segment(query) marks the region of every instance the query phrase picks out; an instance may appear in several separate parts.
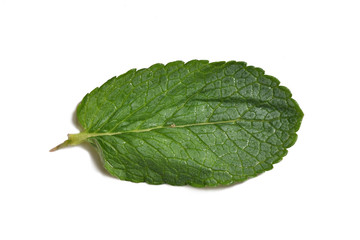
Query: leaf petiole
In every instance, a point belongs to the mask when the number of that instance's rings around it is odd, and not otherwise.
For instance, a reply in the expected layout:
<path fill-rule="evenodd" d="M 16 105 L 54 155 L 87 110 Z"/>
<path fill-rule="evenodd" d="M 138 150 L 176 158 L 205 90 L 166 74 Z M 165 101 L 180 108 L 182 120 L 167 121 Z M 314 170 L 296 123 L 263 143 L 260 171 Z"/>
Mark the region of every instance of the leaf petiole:
<path fill-rule="evenodd" d="M 68 146 L 72 146 L 77 145 L 83 142 L 92 135 L 85 133 L 79 133 L 77 134 L 68 134 L 68 140 L 66 140 L 62 143 L 51 149 L 50 152 L 53 152 L 59 149 L 64 148 Z"/>

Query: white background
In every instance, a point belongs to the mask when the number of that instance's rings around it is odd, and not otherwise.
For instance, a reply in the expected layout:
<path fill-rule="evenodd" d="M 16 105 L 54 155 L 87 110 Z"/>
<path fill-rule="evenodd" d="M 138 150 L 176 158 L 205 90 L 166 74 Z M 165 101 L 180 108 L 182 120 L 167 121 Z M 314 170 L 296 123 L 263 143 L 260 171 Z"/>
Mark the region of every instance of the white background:
<path fill-rule="evenodd" d="M 358 1 L 198 1 L 194 0 L 170 1 L 15 1 L 0 0 L 0 102 L 1 106 L 0 219 L 0 239 L 248 239 L 360 239 L 360 203 L 359 190 L 360 146 L 359 115 L 360 19 Z M 66 133 L 77 133 L 73 111 L 84 95 L 110 78 L 123 73 L 132 68 L 143 68 L 159 62 L 164 63 L 176 60 L 188 61 L 193 59 L 224 60 L 239 60 L 264 69 L 266 73 L 276 77 L 291 90 L 305 114 L 297 142 L 282 162 L 275 165 L 274 169 L 244 183 L 213 189 L 198 189 L 190 187 L 157 186 L 120 181 L 106 174 L 93 150 L 87 145 L 69 148 L 50 154 L 48 150 L 66 139 Z"/>

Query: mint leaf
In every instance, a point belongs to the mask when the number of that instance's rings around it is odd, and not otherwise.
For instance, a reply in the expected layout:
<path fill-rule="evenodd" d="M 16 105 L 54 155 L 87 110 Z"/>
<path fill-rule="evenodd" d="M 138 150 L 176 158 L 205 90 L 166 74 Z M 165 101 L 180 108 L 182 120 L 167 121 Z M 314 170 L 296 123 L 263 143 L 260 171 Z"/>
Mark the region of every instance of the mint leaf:
<path fill-rule="evenodd" d="M 172 62 L 166 65 L 156 64 L 146 69 L 137 70 L 133 69 L 122 75 L 112 78 L 99 88 L 86 95 L 77 108 L 77 117 L 84 130 L 78 134 L 70 134 L 69 139 L 52 150 L 86 141 L 90 142 L 98 151 L 108 172 L 121 179 L 136 182 L 146 182 L 152 184 L 191 185 L 196 187 L 225 185 L 246 180 L 270 169 L 287 154 L 287 149 L 293 145 L 297 138 L 296 132 L 299 128 L 303 117 L 303 113 L 287 88 L 280 86 L 276 78 L 266 75 L 262 69 L 248 66 L 243 62 L 213 62 L 195 60 L 185 63 L 180 61 Z"/>

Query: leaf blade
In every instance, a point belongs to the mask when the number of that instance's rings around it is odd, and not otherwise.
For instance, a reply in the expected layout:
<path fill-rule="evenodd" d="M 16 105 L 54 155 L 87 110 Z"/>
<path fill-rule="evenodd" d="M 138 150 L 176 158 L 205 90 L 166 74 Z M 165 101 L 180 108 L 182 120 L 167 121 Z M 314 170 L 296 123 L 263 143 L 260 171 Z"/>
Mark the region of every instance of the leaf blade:
<path fill-rule="evenodd" d="M 101 87 L 86 95 L 78 107 L 77 114 L 80 123 L 84 128 L 84 134 L 89 134 L 87 140 L 95 145 L 104 162 L 105 168 L 112 174 L 124 180 L 157 184 L 166 183 L 174 185 L 213 186 L 230 184 L 234 182 L 240 182 L 272 168 L 273 164 L 279 162 L 288 153 L 286 149 L 295 143 L 303 115 L 302 111 L 287 88 L 280 86 L 276 78 L 266 75 L 262 69 L 246 66 L 245 62 L 214 62 L 193 60 L 187 63 L 177 61 L 166 65 L 156 64 L 147 69 L 132 70 L 116 78 L 112 78 Z"/>

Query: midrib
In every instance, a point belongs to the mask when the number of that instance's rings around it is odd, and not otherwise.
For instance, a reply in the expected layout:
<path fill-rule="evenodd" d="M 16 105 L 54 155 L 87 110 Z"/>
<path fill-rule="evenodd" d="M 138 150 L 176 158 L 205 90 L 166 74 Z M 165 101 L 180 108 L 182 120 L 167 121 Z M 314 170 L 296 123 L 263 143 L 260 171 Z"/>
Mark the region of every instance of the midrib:
<path fill-rule="evenodd" d="M 137 129 L 126 131 L 118 132 L 96 133 L 81 132 L 76 134 L 68 134 L 68 140 L 65 141 L 49 151 L 55 151 L 61 148 L 65 147 L 69 145 L 77 145 L 92 137 L 105 136 L 111 136 L 129 133 L 139 133 L 152 131 L 158 129 L 169 129 L 174 128 L 172 129 L 180 128 L 210 125 L 223 124 L 230 123 L 234 124 L 235 122 L 242 121 L 258 122 L 262 122 L 266 121 L 265 119 L 261 120 L 253 119 L 254 120 L 246 119 L 235 119 L 231 120 L 211 122 L 194 123 L 190 124 L 176 125 L 175 124 L 163 126 L 159 126 L 151 128 L 141 129 Z M 274 120 L 276 119 L 272 119 L 270 120 Z"/>
<path fill-rule="evenodd" d="M 219 124 L 234 123 L 240 120 L 238 119 L 234 119 L 236 120 L 231 120 L 212 122 L 192 123 L 193 124 L 176 125 L 174 124 L 170 125 L 153 127 L 153 128 L 140 129 L 136 129 L 127 131 L 117 132 L 97 133 L 90 133 L 82 132 L 78 134 L 73 134 L 76 135 L 81 135 L 79 134 L 86 136 L 86 138 L 101 136 L 110 136 L 123 134 L 128 133 L 138 133 L 147 132 L 158 129 L 173 128 L 173 129 L 180 128 L 190 127 L 197 126 L 212 125 Z"/>

